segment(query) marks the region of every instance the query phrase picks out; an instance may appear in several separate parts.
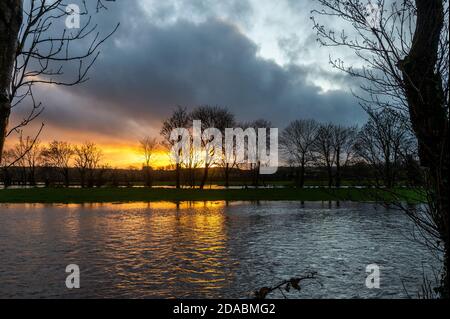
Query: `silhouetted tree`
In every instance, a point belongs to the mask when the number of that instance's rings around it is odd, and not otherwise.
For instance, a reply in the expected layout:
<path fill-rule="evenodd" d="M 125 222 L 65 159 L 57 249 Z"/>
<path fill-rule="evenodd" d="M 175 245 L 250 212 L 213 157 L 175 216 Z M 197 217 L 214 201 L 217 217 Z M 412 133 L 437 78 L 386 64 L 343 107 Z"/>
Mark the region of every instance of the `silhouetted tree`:
<path fill-rule="evenodd" d="M 14 157 L 14 161 L 13 161 L 8 165 L 12 166 L 14 165 L 19 173 L 18 182 L 22 185 L 28 185 L 35 186 L 36 184 L 35 178 L 36 170 L 37 165 L 40 158 L 40 150 L 39 141 L 35 138 L 27 136 L 25 139 L 23 136 L 23 132 L 20 132 L 19 138 L 17 142 L 12 149 Z"/>
<path fill-rule="evenodd" d="M 400 167 L 400 163 L 406 154 L 404 152 L 411 146 L 413 141 L 411 133 L 409 129 L 401 115 L 391 110 L 387 109 L 379 112 L 371 112 L 368 122 L 363 126 L 358 135 L 355 147 L 358 156 L 378 170 L 378 175 L 382 177 L 385 186 L 391 188 L 395 185 L 397 172 Z"/>
<path fill-rule="evenodd" d="M 261 137 L 259 133 L 261 129 L 266 131 L 266 139 L 265 143 L 266 145 L 266 149 L 269 149 L 270 145 L 270 129 L 272 125 L 270 121 L 263 119 L 259 119 L 249 123 L 243 124 L 244 129 L 248 128 L 252 128 L 256 131 L 257 135 L 256 145 L 259 146 L 260 142 L 264 144 L 264 141 L 260 141 Z M 262 159 L 260 158 L 259 147 L 256 149 L 252 149 L 248 148 L 246 152 L 252 153 L 256 152 L 256 154 L 247 154 L 250 156 L 254 156 L 256 159 L 256 163 L 250 165 L 252 172 L 253 182 L 253 186 L 258 188 L 260 184 L 260 175 L 261 167 L 266 165 L 269 163 L 264 163 Z"/>
<path fill-rule="evenodd" d="M 350 32 L 338 32 L 328 29 L 315 20 L 315 28 L 323 45 L 342 46 L 352 49 L 363 63 L 363 67 L 346 66 L 341 60 L 331 59 L 331 63 L 336 67 L 362 80 L 363 88 L 367 96 L 361 98 L 362 104 L 368 109 L 388 108 L 404 113 L 407 117 L 418 141 L 420 163 L 426 176 L 429 204 L 426 210 L 405 210 L 417 225 L 424 231 L 435 238 L 433 246 L 444 253 L 444 273 L 442 281 L 442 297 L 450 298 L 450 241 L 449 168 L 450 164 L 449 131 L 449 0 L 424 0 L 389 2 L 379 0 L 374 2 L 379 8 L 376 19 L 370 13 L 366 4 L 358 0 L 318 0 L 324 10 L 314 11 L 319 15 L 331 16 L 341 18 L 351 28 Z"/>
<path fill-rule="evenodd" d="M 74 147 L 75 155 L 74 160 L 75 166 L 78 170 L 80 175 L 80 183 L 83 188 L 86 186 L 86 180 L 88 187 L 93 187 L 95 184 L 95 178 L 94 174 L 100 163 L 102 156 L 102 152 L 93 142 L 87 142 L 82 145 Z"/>
<path fill-rule="evenodd" d="M 314 145 L 315 160 L 316 164 L 326 167 L 328 178 L 328 187 L 331 188 L 333 184 L 333 167 L 335 163 L 336 159 L 336 155 L 334 147 L 334 137 L 333 133 L 335 128 L 332 123 L 320 125 L 315 138 Z"/>
<path fill-rule="evenodd" d="M 356 127 L 346 127 L 339 125 L 334 125 L 333 132 L 333 145 L 335 156 L 336 173 L 335 176 L 335 186 L 339 188 L 341 185 L 341 169 L 346 167 L 349 162 L 353 157 L 355 141 L 356 141 L 357 129 Z"/>
<path fill-rule="evenodd" d="M 188 128 L 190 121 L 189 115 L 188 114 L 186 108 L 181 107 L 177 107 L 174 111 L 170 118 L 169 118 L 163 122 L 163 126 L 160 133 L 164 140 L 163 144 L 170 150 L 175 144 L 181 141 L 181 135 L 177 141 L 172 140 L 171 137 L 172 131 L 178 128 Z M 178 190 L 181 186 L 180 180 L 181 178 L 181 167 L 182 163 L 178 160 L 175 165 L 176 165 L 176 187 Z M 176 154 L 178 158 L 182 154 Z"/>
<path fill-rule="evenodd" d="M 9 150 L 5 150 L 3 156 L 0 160 L 0 164 L 2 171 L 2 178 L 3 186 L 5 189 L 12 185 L 12 178 L 10 173 L 11 163 L 14 162 L 15 157 L 14 152 L 12 149 L 7 149 Z"/>
<path fill-rule="evenodd" d="M 14 145 L 13 149 L 15 161 L 14 165 L 16 166 L 16 170 L 18 170 L 19 174 L 18 179 L 18 183 L 24 187 L 27 183 L 27 170 L 25 156 L 27 148 L 26 147 L 24 139 L 21 131 L 18 142 Z"/>
<path fill-rule="evenodd" d="M 31 0 L 1 0 L 0 5 L 0 157 L 2 156 L 5 140 L 10 134 L 19 130 L 37 117 L 42 111 L 42 105 L 34 99 L 33 89 L 36 84 L 43 84 L 72 86 L 86 81 L 88 72 L 99 55 L 99 46 L 116 30 L 102 38 L 96 30 L 97 26 L 92 24 L 91 18 L 83 19 L 79 29 L 69 32 L 65 29 L 61 30 L 60 26 L 68 16 L 74 13 L 66 2 L 62 0 L 49 1 Z M 12 109 L 25 100 L 31 105 L 29 113 L 20 123 L 7 127 Z M 63 71 L 68 67 L 76 67 L 78 72 L 72 79 Z M 80 15 L 89 15 L 87 2 L 83 0 Z M 72 50 L 75 45 L 86 44 L 86 51 Z M 104 7 L 102 0 L 96 0 L 96 11 Z M 35 138 L 41 133 L 40 129 Z"/>
<path fill-rule="evenodd" d="M 222 144 L 222 150 L 223 156 L 221 164 L 224 170 L 225 188 L 230 188 L 230 173 L 232 169 L 237 167 L 237 142 L 235 137 L 232 141 L 228 141 L 230 149 L 227 151 L 226 129 L 228 128 L 230 129 L 235 128 L 239 125 L 235 122 L 234 116 L 227 118 L 224 122 L 223 126 L 225 127 L 225 134 L 223 131 L 222 135 L 223 139 Z"/>
<path fill-rule="evenodd" d="M 152 187 L 152 170 L 151 163 L 156 151 L 159 144 L 156 138 L 144 137 L 140 142 L 140 150 L 144 158 L 144 165 L 143 169 L 145 174 L 145 185 L 148 187 Z"/>
<path fill-rule="evenodd" d="M 47 146 L 42 149 L 41 155 L 43 160 L 46 164 L 46 166 L 55 168 L 59 171 L 63 178 L 64 184 L 66 187 L 70 187 L 70 165 L 74 155 L 75 151 L 71 144 L 61 141 L 53 141 Z"/>
<path fill-rule="evenodd" d="M 24 161 L 27 167 L 28 173 L 27 172 L 28 177 L 28 181 L 30 186 L 36 186 L 36 171 L 37 167 L 41 164 L 41 149 L 40 142 L 31 137 L 27 136 L 23 141 L 25 150 L 29 150 L 24 153 Z"/>
<path fill-rule="evenodd" d="M 305 179 L 305 167 L 314 159 L 313 154 L 313 148 L 319 126 L 317 122 L 313 120 L 295 120 L 288 125 L 286 129 L 281 133 L 280 144 L 285 157 L 287 158 L 290 163 L 297 167 L 296 172 L 296 186 L 302 188 L 304 187 Z"/>
<path fill-rule="evenodd" d="M 194 109 L 190 115 L 191 120 L 200 120 L 202 124 L 202 131 L 212 128 L 214 128 L 220 131 L 223 139 L 225 138 L 225 128 L 231 128 L 234 123 L 234 115 L 224 108 L 216 106 L 201 106 Z M 217 157 L 215 152 L 220 151 L 221 153 L 223 149 L 217 151 L 214 147 L 207 150 L 205 148 L 207 144 L 212 142 L 214 138 L 212 137 L 206 137 L 202 136 L 202 148 L 206 154 L 202 164 L 204 165 L 203 174 L 200 184 L 200 189 L 203 189 L 208 179 L 208 173 L 211 166 L 221 164 L 223 160 L 221 156 L 219 162 L 214 162 Z M 222 141 L 222 145 L 224 145 L 224 140 Z M 225 171 L 229 171 L 227 167 Z"/>

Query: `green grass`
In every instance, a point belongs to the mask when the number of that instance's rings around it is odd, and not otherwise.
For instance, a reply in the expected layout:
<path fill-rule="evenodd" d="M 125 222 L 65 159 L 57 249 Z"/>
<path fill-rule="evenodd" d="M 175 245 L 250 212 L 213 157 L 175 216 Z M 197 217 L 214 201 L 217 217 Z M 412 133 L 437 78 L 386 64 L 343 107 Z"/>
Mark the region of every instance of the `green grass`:
<path fill-rule="evenodd" d="M 352 187 L 357 186 L 367 186 L 376 185 L 376 180 L 364 180 L 342 180 L 341 183 L 342 186 Z M 276 186 L 291 187 L 295 187 L 295 182 L 290 180 L 271 180 L 266 182 L 267 185 Z M 321 180 L 314 179 L 316 180 L 305 180 L 305 187 L 328 187 L 328 180 L 325 179 Z M 174 187 L 176 185 L 175 182 L 165 181 L 156 181 L 152 184 L 155 186 L 170 186 Z M 208 189 L 211 185 L 214 186 L 226 186 L 224 181 L 211 181 L 204 187 Z M 240 181 L 230 181 L 229 186 L 242 186 L 244 182 Z M 145 183 L 134 183 L 133 185 L 142 187 Z M 197 188 L 201 183 L 197 180 L 196 184 Z M 251 185 L 251 181 L 247 184 Z"/>
<path fill-rule="evenodd" d="M 347 201 L 371 202 L 376 201 L 392 202 L 398 200 L 414 203 L 421 202 L 423 198 L 419 191 L 410 189 L 398 189 L 391 191 L 385 191 L 373 189 L 358 189 L 354 188 L 342 189 L 328 189 L 324 188 L 310 189 L 296 189 L 292 188 L 276 189 L 233 189 L 229 190 L 167 189 L 131 188 L 70 189 L 60 188 L 35 188 L 33 189 L 18 189 L 0 190 L 0 203 L 97 203 L 120 202 L 187 201 L 217 201 L 221 200 L 230 201 Z"/>

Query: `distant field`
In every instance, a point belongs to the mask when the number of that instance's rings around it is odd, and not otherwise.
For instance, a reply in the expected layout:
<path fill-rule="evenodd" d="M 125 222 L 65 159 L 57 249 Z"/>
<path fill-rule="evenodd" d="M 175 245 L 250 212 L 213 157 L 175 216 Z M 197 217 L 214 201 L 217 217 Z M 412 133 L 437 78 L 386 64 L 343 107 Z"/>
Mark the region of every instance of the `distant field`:
<path fill-rule="evenodd" d="M 16 189 L 0 190 L 0 203 L 94 203 L 117 202 L 131 202 L 142 201 L 146 202 L 159 201 L 216 201 L 220 200 L 231 201 L 346 201 L 372 202 L 377 201 L 393 202 L 398 200 L 413 203 L 421 202 L 424 198 L 420 190 L 402 188 L 386 191 L 369 188 L 359 189 L 355 188 L 335 189 L 318 188 L 314 189 L 297 189 L 293 188 L 271 189 L 247 189 L 213 190 L 184 189 L 180 190 L 172 189 L 126 188 L 95 188 L 91 189 L 59 188 L 35 188 L 31 189 Z"/>

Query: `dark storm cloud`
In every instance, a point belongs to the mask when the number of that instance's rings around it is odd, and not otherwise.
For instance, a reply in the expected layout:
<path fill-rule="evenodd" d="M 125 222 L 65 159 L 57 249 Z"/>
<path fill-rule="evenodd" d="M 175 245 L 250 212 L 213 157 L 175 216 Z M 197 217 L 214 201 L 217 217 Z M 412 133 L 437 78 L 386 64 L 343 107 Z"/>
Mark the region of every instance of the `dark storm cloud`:
<path fill-rule="evenodd" d="M 47 106 L 43 118 L 49 127 L 53 125 L 75 130 L 79 128 L 98 133 L 125 136 L 140 126 L 152 126 L 156 132 L 161 120 L 168 115 L 175 106 L 180 105 L 191 107 L 206 104 L 227 106 L 241 120 L 264 118 L 271 120 L 274 125 L 282 127 L 295 118 L 314 118 L 318 120 L 352 124 L 365 118 L 352 95 L 344 91 L 329 91 L 325 93 L 308 80 L 324 71 L 319 67 L 293 65 L 283 66 L 258 56 L 258 46 L 231 24 L 219 19 L 212 18 L 196 23 L 180 19 L 170 24 L 160 25 L 149 19 L 135 3 L 131 7 L 110 10 L 109 15 L 102 14 L 99 18 L 99 25 L 105 30 L 114 26 L 116 21 L 121 21 L 121 27 L 114 37 L 103 46 L 101 56 L 92 70 L 89 82 L 77 88 L 57 89 L 52 98 L 42 91 L 40 97 Z M 347 78 L 337 75 L 335 79 L 345 86 Z"/>

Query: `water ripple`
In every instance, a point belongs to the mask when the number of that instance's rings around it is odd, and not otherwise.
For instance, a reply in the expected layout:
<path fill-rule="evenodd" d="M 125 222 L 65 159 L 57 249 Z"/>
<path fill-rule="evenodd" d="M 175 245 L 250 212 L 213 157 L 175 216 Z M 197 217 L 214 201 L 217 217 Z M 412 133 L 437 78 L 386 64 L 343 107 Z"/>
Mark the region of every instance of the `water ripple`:
<path fill-rule="evenodd" d="M 426 248 L 411 239 L 412 223 L 399 212 L 365 204 L 342 203 L 338 206 L 329 204 L 282 202 L 243 203 L 208 202 L 175 204 L 169 203 L 99 204 L 77 205 L 0 205 L 0 298 L 50 298 L 54 297 L 73 298 L 175 298 L 246 298 L 252 290 L 313 270 L 319 273 L 323 287 L 314 283 L 306 284 L 301 294 L 289 294 L 295 298 L 402 298 L 407 296 L 404 287 L 414 296 L 422 281 L 423 270 L 432 277 L 432 266 L 438 265 Z M 374 262 L 382 267 L 381 289 L 376 291 L 365 288 L 365 266 Z M 81 267 L 81 289 L 72 291 L 65 288 L 65 266 L 74 263 Z"/>

